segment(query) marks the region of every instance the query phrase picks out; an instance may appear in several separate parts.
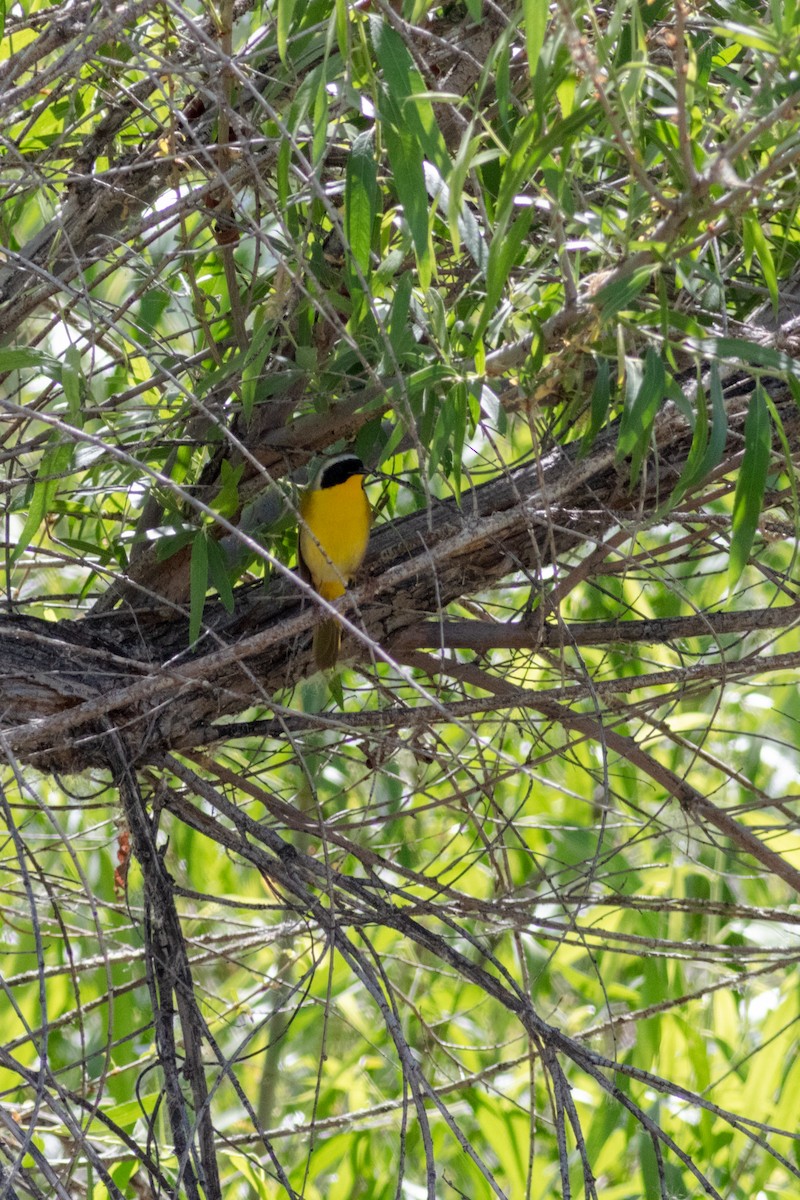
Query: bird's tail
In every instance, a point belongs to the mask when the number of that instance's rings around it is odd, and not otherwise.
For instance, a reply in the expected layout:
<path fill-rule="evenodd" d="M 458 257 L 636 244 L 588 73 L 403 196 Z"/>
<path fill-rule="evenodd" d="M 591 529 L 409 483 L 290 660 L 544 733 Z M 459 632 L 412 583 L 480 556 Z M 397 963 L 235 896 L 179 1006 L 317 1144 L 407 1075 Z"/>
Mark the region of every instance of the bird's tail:
<path fill-rule="evenodd" d="M 337 661 L 341 642 L 341 627 L 336 619 L 326 619 L 315 630 L 313 640 L 313 653 L 316 665 L 319 670 L 326 670 L 335 666 Z"/>
<path fill-rule="evenodd" d="M 316 665 L 319 670 L 326 670 L 335 666 L 338 658 L 341 642 L 341 627 L 337 619 L 331 618 L 322 621 L 316 628 L 313 638 L 313 653 Z M 332 601 L 344 594 L 345 589 L 343 583 L 337 582 L 323 582 L 319 587 L 319 593 L 324 599 Z"/>

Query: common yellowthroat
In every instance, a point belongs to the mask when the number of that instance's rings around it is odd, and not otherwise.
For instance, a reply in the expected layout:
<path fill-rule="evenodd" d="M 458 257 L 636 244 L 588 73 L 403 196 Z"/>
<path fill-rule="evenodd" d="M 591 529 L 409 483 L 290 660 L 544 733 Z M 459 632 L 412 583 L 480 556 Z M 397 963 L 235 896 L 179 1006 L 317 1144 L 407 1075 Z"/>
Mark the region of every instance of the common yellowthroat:
<path fill-rule="evenodd" d="M 324 600 L 332 601 L 343 595 L 348 584 L 362 563 L 367 548 L 372 520 L 372 511 L 364 489 L 365 467 L 357 455 L 345 454 L 328 460 L 300 498 L 299 509 L 301 518 L 298 542 L 298 555 L 301 572 Z M 341 639 L 341 626 L 335 618 L 322 620 L 314 633 L 313 652 L 318 669 L 332 668 L 337 660 Z"/>

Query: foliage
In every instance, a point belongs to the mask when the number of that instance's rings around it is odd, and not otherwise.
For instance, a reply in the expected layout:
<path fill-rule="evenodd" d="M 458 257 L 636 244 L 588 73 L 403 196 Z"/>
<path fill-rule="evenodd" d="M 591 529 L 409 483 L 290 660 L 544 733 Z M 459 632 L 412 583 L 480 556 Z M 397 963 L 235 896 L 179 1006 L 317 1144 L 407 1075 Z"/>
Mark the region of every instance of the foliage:
<path fill-rule="evenodd" d="M 5 9 L 0 56 L 4 202 L 0 211 L 0 385 L 5 507 L 2 850 L 4 1011 L 0 1052 L 0 1197 L 352 1197 L 427 1196 L 782 1197 L 797 1189 L 798 888 L 797 501 L 798 16 L 794 0 L 593 4 L 327 0 L 98 6 L 21 0 Z M 375 468 L 373 550 L 346 607 L 348 664 L 333 679 L 309 674 L 315 603 L 294 572 L 298 490 L 323 453 L 349 448 Z"/>

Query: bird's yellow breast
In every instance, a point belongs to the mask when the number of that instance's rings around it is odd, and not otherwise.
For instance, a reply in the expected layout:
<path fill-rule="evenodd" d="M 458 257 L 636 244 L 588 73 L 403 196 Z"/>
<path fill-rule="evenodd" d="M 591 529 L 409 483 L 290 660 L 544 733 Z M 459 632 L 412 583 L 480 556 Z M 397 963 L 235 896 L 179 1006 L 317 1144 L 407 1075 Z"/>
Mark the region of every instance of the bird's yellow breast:
<path fill-rule="evenodd" d="M 357 571 L 365 555 L 369 538 L 372 514 L 363 486 L 363 475 L 353 475 L 344 482 L 331 487 L 308 490 L 301 498 L 300 554 L 311 576 L 315 588 L 325 599 L 334 599 L 343 594 L 347 584 Z"/>

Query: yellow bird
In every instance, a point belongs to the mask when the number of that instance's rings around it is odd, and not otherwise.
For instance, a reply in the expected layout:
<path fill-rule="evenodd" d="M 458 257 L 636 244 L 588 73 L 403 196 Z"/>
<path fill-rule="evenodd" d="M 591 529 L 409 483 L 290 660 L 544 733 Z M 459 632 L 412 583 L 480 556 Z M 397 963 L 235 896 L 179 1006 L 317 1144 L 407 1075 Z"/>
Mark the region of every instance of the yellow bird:
<path fill-rule="evenodd" d="M 325 600 L 332 601 L 341 596 L 360 566 L 366 553 L 372 520 L 372 510 L 364 490 L 365 467 L 359 458 L 351 453 L 328 459 L 300 499 L 299 509 L 301 518 L 298 541 L 298 559 L 301 573 Z M 336 665 L 341 639 L 341 627 L 337 619 L 329 618 L 321 622 L 314 633 L 313 652 L 317 667 L 322 670 Z"/>

